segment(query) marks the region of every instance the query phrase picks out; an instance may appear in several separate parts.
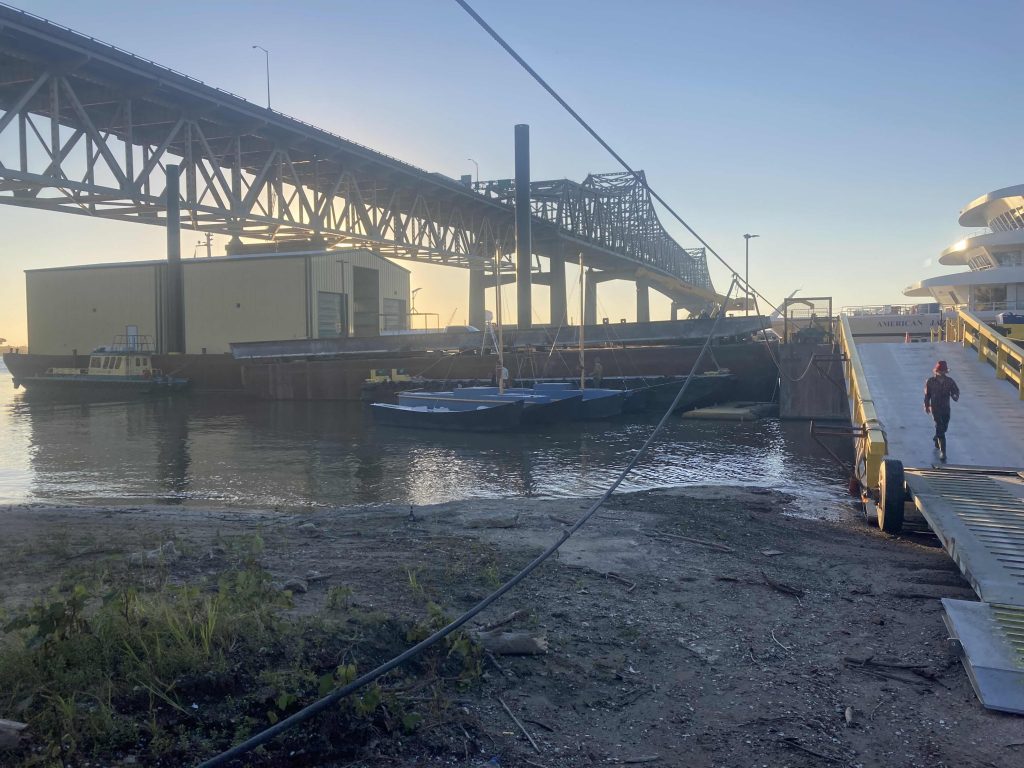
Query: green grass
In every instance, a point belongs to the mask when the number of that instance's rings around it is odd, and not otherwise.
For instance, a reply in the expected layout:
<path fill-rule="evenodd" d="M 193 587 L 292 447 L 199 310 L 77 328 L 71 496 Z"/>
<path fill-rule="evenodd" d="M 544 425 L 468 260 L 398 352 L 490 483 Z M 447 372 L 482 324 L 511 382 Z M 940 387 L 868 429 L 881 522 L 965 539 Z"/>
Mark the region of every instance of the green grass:
<path fill-rule="evenodd" d="M 0 713 L 29 723 L 30 739 L 13 764 L 26 766 L 73 765 L 101 756 L 106 763 L 131 754 L 144 765 L 179 765 L 212 755 L 283 717 L 404 649 L 412 639 L 423 637 L 446 620 L 442 611 L 431 603 L 422 622 L 404 621 L 350 605 L 351 590 L 339 587 L 321 615 L 290 617 L 290 595 L 272 587 L 270 575 L 246 556 L 240 565 L 192 585 L 174 585 L 165 577 L 143 584 L 122 571 L 122 583 L 112 584 L 107 569 L 92 580 L 53 592 L 19 615 L 9 617 L 0 636 Z M 480 650 L 460 632 L 420 660 L 366 688 L 305 728 L 278 740 L 256 763 L 274 764 L 275 749 L 300 748 L 322 756 L 357 757 L 361 744 L 386 732 L 414 730 L 421 721 L 440 723 L 448 689 L 473 685 L 480 675 Z M 260 545 L 250 540 L 244 547 L 249 555 Z M 419 593 L 413 574 L 409 586 Z"/>

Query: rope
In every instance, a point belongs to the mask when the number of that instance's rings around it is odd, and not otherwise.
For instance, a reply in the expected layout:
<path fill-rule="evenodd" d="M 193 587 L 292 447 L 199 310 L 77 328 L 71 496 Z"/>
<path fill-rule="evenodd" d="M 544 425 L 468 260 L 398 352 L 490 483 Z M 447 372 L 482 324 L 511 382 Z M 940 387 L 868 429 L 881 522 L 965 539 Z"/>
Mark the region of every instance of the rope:
<path fill-rule="evenodd" d="M 760 296 L 774 310 L 778 309 L 760 293 L 746 282 L 740 274 L 729 265 L 706 240 L 699 235 L 659 194 L 652 189 L 644 177 L 632 168 L 560 95 L 464 0 L 455 0 L 467 13 L 569 113 L 608 153 L 645 188 L 650 195 L 656 200 L 709 252 L 729 271 L 732 279 L 756 297 Z"/>
<path fill-rule="evenodd" d="M 251 737 L 240 744 L 200 764 L 197 768 L 214 768 L 243 755 L 314 716 L 434 645 L 464 625 L 521 582 L 563 546 L 565 542 L 589 521 L 610 497 L 628 475 L 662 430 L 686 391 L 695 372 L 714 337 L 714 333 L 725 314 L 726 301 L 720 308 L 714 324 L 690 372 L 673 401 L 646 440 L 613 482 L 576 523 L 562 532 L 561 536 L 508 581 L 447 625 L 397 656 L 366 673 L 350 683 L 335 690 L 287 718 Z M 733 278 L 726 296 L 727 301 L 737 283 Z"/>

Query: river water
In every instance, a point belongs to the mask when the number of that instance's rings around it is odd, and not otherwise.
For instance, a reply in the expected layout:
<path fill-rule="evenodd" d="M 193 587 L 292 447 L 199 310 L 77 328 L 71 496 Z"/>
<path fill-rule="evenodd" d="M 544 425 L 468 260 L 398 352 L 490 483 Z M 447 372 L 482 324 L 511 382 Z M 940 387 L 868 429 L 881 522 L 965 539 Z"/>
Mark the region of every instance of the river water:
<path fill-rule="evenodd" d="M 87 504 L 165 502 L 216 506 L 302 508 L 381 503 L 425 504 L 474 498 L 593 496 L 603 491 L 654 427 L 657 415 L 631 417 L 604 423 L 574 423 L 509 434 L 487 435 L 404 431 L 375 425 L 365 406 L 356 403 L 259 401 L 233 395 L 195 395 L 169 399 L 82 405 L 29 402 L 12 385 L 10 374 L 0 362 L 0 503 L 68 501 Z M 808 435 L 807 423 L 770 420 L 748 423 L 686 421 L 673 417 L 661 438 L 621 487 L 624 491 L 682 484 L 745 484 L 765 486 L 793 493 L 816 506 L 829 507 L 842 498 L 844 473 Z"/>

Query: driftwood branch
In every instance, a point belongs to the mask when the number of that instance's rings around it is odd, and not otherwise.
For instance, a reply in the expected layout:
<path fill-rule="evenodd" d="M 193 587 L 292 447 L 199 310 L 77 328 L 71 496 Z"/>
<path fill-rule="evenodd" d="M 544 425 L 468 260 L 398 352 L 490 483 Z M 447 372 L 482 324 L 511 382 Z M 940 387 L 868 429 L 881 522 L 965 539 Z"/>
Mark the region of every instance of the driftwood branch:
<path fill-rule="evenodd" d="M 656 535 L 679 540 L 707 547 L 720 552 L 734 552 L 734 549 L 723 544 L 672 533 L 660 530 L 656 530 L 652 533 Z"/>
<path fill-rule="evenodd" d="M 540 754 L 541 750 L 530 734 L 522 723 L 512 712 L 504 701 L 499 696 L 498 698 L 499 702 L 512 720 L 516 724 L 538 754 Z"/>
<path fill-rule="evenodd" d="M 475 632 L 473 637 L 482 645 L 485 650 L 497 655 L 538 655 L 546 653 L 548 649 L 548 643 L 545 637 L 535 637 L 524 631 L 508 632 L 495 631 L 491 632 Z"/>
<path fill-rule="evenodd" d="M 629 580 L 614 572 L 606 572 L 605 574 L 606 578 L 609 578 L 628 586 L 627 593 L 633 592 L 636 588 L 637 584 Z"/>
<path fill-rule="evenodd" d="M 775 590 L 785 594 L 799 598 L 805 594 L 805 590 L 772 580 L 766 573 L 762 571 L 761 574 L 766 584 L 767 584 Z"/>
<path fill-rule="evenodd" d="M 517 620 L 528 617 L 529 612 L 523 609 L 518 609 L 502 618 L 481 627 L 480 632 L 487 632 Z"/>

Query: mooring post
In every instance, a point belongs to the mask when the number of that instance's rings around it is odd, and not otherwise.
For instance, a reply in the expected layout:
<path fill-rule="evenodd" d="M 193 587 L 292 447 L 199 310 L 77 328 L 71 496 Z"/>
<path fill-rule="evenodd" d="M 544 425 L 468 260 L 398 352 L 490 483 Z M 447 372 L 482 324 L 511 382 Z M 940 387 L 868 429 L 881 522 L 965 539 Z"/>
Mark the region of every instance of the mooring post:
<path fill-rule="evenodd" d="M 517 324 L 519 329 L 528 329 L 532 327 L 531 274 L 532 258 L 529 126 L 525 124 L 517 124 L 514 129 L 515 137 L 515 207 L 517 306 Z"/>
<path fill-rule="evenodd" d="M 180 166 L 172 164 L 166 167 L 166 191 L 167 273 L 165 309 L 165 326 L 166 338 L 163 351 L 170 353 L 185 353 L 184 324 L 184 305 L 180 234 L 180 203 L 179 192 Z"/>

